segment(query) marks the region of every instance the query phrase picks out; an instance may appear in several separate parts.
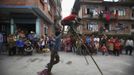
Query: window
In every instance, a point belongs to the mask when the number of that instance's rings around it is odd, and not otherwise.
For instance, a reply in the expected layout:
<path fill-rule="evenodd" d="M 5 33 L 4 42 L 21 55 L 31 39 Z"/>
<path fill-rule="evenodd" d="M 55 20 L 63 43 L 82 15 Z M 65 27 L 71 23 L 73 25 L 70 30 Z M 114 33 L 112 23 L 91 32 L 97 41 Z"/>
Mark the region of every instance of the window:
<path fill-rule="evenodd" d="M 121 16 L 125 16 L 125 10 L 123 9 L 119 9 L 118 11 L 118 15 Z"/>
<path fill-rule="evenodd" d="M 118 16 L 125 16 L 126 14 L 125 9 L 121 8 L 122 9 L 114 9 L 114 14 L 118 14 Z"/>
<path fill-rule="evenodd" d="M 90 14 L 90 15 L 94 16 L 98 14 L 96 10 L 96 8 L 90 7 L 91 8 L 87 7 L 85 11 L 86 14 Z"/>
<path fill-rule="evenodd" d="M 6 25 L 0 25 L 0 29 L 1 31 L 5 31 L 6 29 Z"/>
<path fill-rule="evenodd" d="M 44 26 L 44 30 L 45 34 L 48 34 L 48 27 L 46 26 Z"/>
<path fill-rule="evenodd" d="M 123 23 L 119 23 L 115 26 L 115 30 L 118 32 L 124 32 L 126 28 L 127 29 L 128 28 L 127 24 Z"/>
<path fill-rule="evenodd" d="M 87 9 L 87 14 L 91 13 L 90 12 L 90 9 L 88 7 Z"/>
<path fill-rule="evenodd" d="M 89 22 L 91 23 L 88 23 L 87 29 L 94 32 L 94 31 L 98 31 L 98 24 L 94 22 Z"/>
<path fill-rule="evenodd" d="M 95 8 L 91 8 L 90 11 L 93 12 L 93 16 L 97 15 L 96 9 Z"/>

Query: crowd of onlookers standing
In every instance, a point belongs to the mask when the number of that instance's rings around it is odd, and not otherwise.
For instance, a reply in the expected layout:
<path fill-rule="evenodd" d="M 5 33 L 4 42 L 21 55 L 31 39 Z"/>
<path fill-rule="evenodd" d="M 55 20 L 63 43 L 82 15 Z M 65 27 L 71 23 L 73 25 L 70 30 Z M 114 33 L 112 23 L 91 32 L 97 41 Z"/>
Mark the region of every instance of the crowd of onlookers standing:
<path fill-rule="evenodd" d="M 64 35 L 61 40 L 60 50 L 62 51 L 69 52 L 73 52 L 79 54 L 93 54 L 102 53 L 102 55 L 114 55 L 118 56 L 124 52 L 127 54 L 132 55 L 133 50 L 134 46 L 134 41 L 133 43 L 132 37 L 130 37 L 126 39 L 115 37 L 114 36 L 108 37 L 105 35 L 98 36 L 94 35 L 80 35 L 81 39 L 77 39 L 79 38 L 72 35 L 68 34 L 66 35 Z M 38 36 L 34 33 L 36 32 L 30 31 L 30 33 L 29 34 L 25 34 L 24 31 L 21 31 L 16 34 L 11 34 L 6 37 L 1 33 L 0 34 L 0 55 L 1 53 L 6 51 L 8 54 L 9 55 L 14 55 L 18 54 L 21 55 L 25 55 L 27 51 L 28 52 L 31 52 L 31 55 L 34 49 L 37 53 L 42 53 L 43 51 L 47 49 L 47 50 L 51 50 L 51 49 L 55 43 L 55 36 L 53 35 L 49 36 L 45 35 Z M 4 48 L 2 47 L 7 46 Z"/>
<path fill-rule="evenodd" d="M 4 38 L 4 34 L 3 36 L 1 32 L 0 35 L 0 53 L 2 54 L 4 52 L 8 53 L 8 55 L 11 55 L 9 56 L 18 54 L 21 55 L 30 54 L 30 56 L 35 49 L 38 53 L 40 49 L 41 50 L 44 46 L 42 45 L 45 45 L 46 41 L 45 43 L 45 39 L 47 41 L 45 37 L 46 36 L 41 35 L 43 36 L 39 37 L 34 33 L 36 32 L 30 31 L 30 33 L 26 34 L 25 35 L 24 31 L 20 31 L 15 34 L 10 34 L 5 37 Z"/>
<path fill-rule="evenodd" d="M 92 35 L 83 35 L 81 36 L 82 40 L 81 40 L 77 38 L 72 37 L 74 36 L 70 36 L 66 37 L 63 41 L 64 49 L 66 51 L 74 51 L 74 49 L 76 53 L 77 52 L 80 54 L 98 54 L 96 53 L 101 52 L 103 56 L 104 55 L 109 55 L 107 54 L 119 56 L 123 52 L 125 51 L 126 54 L 132 55 L 132 52 L 134 47 L 134 43 L 132 39 L 132 37 L 128 37 L 127 39 L 123 39 L 123 37 L 121 38 L 110 36 L 112 37 L 107 37 L 105 34 L 100 36 Z"/>

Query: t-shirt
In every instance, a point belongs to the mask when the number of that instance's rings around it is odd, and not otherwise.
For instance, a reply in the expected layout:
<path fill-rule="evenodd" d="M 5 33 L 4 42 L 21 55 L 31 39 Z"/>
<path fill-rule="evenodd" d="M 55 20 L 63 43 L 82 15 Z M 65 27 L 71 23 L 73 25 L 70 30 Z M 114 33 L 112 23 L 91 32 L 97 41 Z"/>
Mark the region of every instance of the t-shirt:
<path fill-rule="evenodd" d="M 132 46 L 133 48 L 134 44 L 133 40 L 127 40 L 126 42 L 126 46 Z"/>
<path fill-rule="evenodd" d="M 115 48 L 116 50 L 120 50 L 121 44 L 118 42 L 115 43 Z"/>
<path fill-rule="evenodd" d="M 22 40 L 17 40 L 16 43 L 17 47 L 24 47 L 24 41 Z"/>

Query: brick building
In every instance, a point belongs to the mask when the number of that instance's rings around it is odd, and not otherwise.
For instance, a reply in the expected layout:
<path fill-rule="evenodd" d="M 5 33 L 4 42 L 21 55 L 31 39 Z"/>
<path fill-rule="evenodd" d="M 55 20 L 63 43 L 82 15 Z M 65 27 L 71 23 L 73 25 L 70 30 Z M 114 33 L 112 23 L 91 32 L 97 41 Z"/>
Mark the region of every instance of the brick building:
<path fill-rule="evenodd" d="M 12 33 L 10 34 L 16 33 L 17 29 L 21 29 L 28 33 L 31 31 L 37 32 L 36 33 L 37 35 L 48 34 L 48 35 L 52 33 L 53 33 L 54 28 L 53 30 L 53 28 L 55 24 L 55 20 L 56 22 L 57 23 L 61 18 L 61 0 L 1 0 L 0 3 L 0 31 L 7 33 L 5 34 L 9 34 Z"/>
<path fill-rule="evenodd" d="M 110 34 L 127 34 L 129 35 L 134 33 L 134 4 L 133 0 L 132 2 L 126 1 L 128 0 L 122 1 L 114 2 L 114 0 L 110 2 L 108 2 L 101 0 L 76 0 L 72 11 L 78 12 L 77 13 L 77 15 L 82 19 L 81 21 L 81 25 L 79 27 L 80 30 L 78 30 L 82 32 L 80 33 L 84 33 L 89 34 L 95 32 Z"/>

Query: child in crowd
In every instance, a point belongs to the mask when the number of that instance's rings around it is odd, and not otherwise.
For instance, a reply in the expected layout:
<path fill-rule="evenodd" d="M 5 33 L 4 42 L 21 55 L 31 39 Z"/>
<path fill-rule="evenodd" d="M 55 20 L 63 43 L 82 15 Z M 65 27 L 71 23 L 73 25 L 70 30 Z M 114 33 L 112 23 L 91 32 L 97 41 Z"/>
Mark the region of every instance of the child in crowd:
<path fill-rule="evenodd" d="M 114 43 L 115 48 L 114 46 L 115 49 L 114 50 L 115 56 L 119 56 L 121 48 L 121 44 L 119 40 L 116 40 L 115 45 Z"/>
<path fill-rule="evenodd" d="M 101 48 L 102 52 L 102 55 L 105 55 L 107 52 L 107 48 L 105 44 L 103 44 Z"/>
<path fill-rule="evenodd" d="M 24 39 L 21 37 L 18 38 L 20 39 L 16 41 L 16 45 L 18 49 L 18 53 L 22 55 L 24 55 L 24 44 L 25 46 Z"/>

